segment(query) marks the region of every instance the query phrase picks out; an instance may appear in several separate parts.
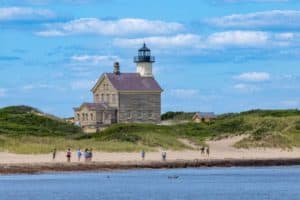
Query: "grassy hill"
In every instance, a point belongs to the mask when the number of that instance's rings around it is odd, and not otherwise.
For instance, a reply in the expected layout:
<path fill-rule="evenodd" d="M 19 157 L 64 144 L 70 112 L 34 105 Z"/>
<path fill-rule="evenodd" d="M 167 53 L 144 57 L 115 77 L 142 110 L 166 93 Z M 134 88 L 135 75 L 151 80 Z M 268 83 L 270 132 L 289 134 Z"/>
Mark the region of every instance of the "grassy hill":
<path fill-rule="evenodd" d="M 79 134 L 82 132 L 80 128 L 68 123 L 61 119 L 47 114 L 43 113 L 37 109 L 31 107 L 25 106 L 13 106 L 11 107 L 7 107 L 0 110 L 0 134 L 16 135 L 24 135 L 47 136 L 65 136 L 75 134 Z"/>
<path fill-rule="evenodd" d="M 201 124 L 189 123 L 167 126 L 147 124 L 117 124 L 110 127 L 98 134 L 90 135 L 83 134 L 80 128 L 72 125 L 59 118 L 44 113 L 34 108 L 23 106 L 16 106 L 0 109 L 0 151 L 7 151 L 19 153 L 48 153 L 54 148 L 60 150 L 64 150 L 69 147 L 73 149 L 82 148 L 92 148 L 96 150 L 107 151 L 139 151 L 142 149 L 154 151 L 160 148 L 178 150 L 192 148 L 183 143 L 181 139 L 185 139 L 199 145 L 205 145 L 205 139 L 217 139 L 234 135 L 246 135 L 245 139 L 237 143 L 236 147 L 240 148 L 261 147 L 289 148 L 294 147 L 300 147 L 300 110 L 255 110 L 239 113 L 232 113 L 219 116 L 217 120 L 210 124 L 203 123 Z M 189 114 L 182 113 L 179 115 L 188 116 Z"/>

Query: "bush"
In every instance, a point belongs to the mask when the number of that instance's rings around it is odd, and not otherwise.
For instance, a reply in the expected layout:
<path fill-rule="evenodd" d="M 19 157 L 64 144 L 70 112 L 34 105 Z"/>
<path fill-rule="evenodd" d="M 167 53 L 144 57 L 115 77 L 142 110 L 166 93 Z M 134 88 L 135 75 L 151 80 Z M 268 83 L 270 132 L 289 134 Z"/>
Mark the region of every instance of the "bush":
<path fill-rule="evenodd" d="M 162 120 L 184 120 L 191 121 L 193 116 L 194 116 L 195 112 L 167 112 L 161 115 L 161 117 Z"/>
<path fill-rule="evenodd" d="M 298 121 L 296 121 L 295 124 L 295 129 L 300 131 L 300 120 Z"/>
<path fill-rule="evenodd" d="M 233 133 L 244 132 L 252 129 L 252 127 L 248 124 L 246 124 L 244 119 L 242 118 L 236 118 L 231 119 L 218 120 L 211 126 L 211 130 L 218 133 Z"/>

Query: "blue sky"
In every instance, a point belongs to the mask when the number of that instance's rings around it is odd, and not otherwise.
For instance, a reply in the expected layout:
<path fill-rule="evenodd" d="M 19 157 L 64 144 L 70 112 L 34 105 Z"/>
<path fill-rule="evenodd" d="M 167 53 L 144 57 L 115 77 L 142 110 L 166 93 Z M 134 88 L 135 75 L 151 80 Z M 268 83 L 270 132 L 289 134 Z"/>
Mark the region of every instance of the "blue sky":
<path fill-rule="evenodd" d="M 2 0 L 0 6 L 0 107 L 11 105 L 30 105 L 50 113 L 65 117 L 73 114 L 72 108 L 84 102 L 92 101 L 91 87 L 103 72 L 111 72 L 113 61 L 120 61 L 122 72 L 135 72 L 135 65 L 131 59 L 145 40 L 157 61 L 154 65 L 155 76 L 164 89 L 162 111 L 213 111 L 217 113 L 235 112 L 258 108 L 267 109 L 300 108 L 300 1 L 294 0 L 213 0 L 165 1 L 108 0 Z"/>

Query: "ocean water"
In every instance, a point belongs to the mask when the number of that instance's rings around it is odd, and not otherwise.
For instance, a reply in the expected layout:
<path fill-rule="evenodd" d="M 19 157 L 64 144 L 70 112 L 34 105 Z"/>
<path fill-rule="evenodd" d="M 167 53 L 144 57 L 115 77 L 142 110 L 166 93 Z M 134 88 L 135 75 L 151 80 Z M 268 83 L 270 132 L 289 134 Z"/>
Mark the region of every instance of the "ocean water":
<path fill-rule="evenodd" d="M 262 200 L 300 200 L 300 166 L 293 167 L 248 168 L 213 168 L 191 169 L 159 170 L 136 170 L 107 172 L 75 173 L 63 173 L 32 175 L 10 175 L 0 176 L 0 200 L 96 200 L 100 199 L 109 200 L 125 199 L 134 200 L 180 200 L 184 199 L 191 200 Z"/>

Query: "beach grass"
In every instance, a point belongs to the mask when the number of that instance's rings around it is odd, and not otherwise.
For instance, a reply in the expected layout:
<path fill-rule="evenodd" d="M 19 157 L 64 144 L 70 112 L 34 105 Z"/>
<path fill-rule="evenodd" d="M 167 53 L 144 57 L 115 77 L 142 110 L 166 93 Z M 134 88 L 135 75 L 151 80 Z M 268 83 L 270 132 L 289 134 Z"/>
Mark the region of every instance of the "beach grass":
<path fill-rule="evenodd" d="M 181 141 L 183 139 L 199 146 L 206 146 L 205 140 L 215 139 L 221 139 L 225 137 L 240 135 L 245 135 L 246 137 L 235 144 L 235 148 L 251 148 L 255 147 L 272 148 L 287 148 L 300 147 L 300 111 L 296 110 L 256 110 L 239 113 L 231 113 L 219 116 L 216 120 L 208 123 L 184 123 L 169 125 L 139 124 L 115 124 L 101 132 L 89 135 L 83 133 L 81 129 L 59 118 L 41 112 L 34 108 L 23 106 L 19 107 L 16 106 L 0 109 L 0 151 L 6 151 L 15 153 L 34 154 L 51 152 L 55 148 L 58 150 L 65 150 L 68 148 L 77 149 L 92 148 L 97 151 L 116 152 L 136 152 L 143 149 L 149 151 L 156 151 L 161 149 L 180 150 L 193 149 L 194 147 Z M 188 116 L 190 113 L 186 115 L 181 113 L 180 116 Z"/>

